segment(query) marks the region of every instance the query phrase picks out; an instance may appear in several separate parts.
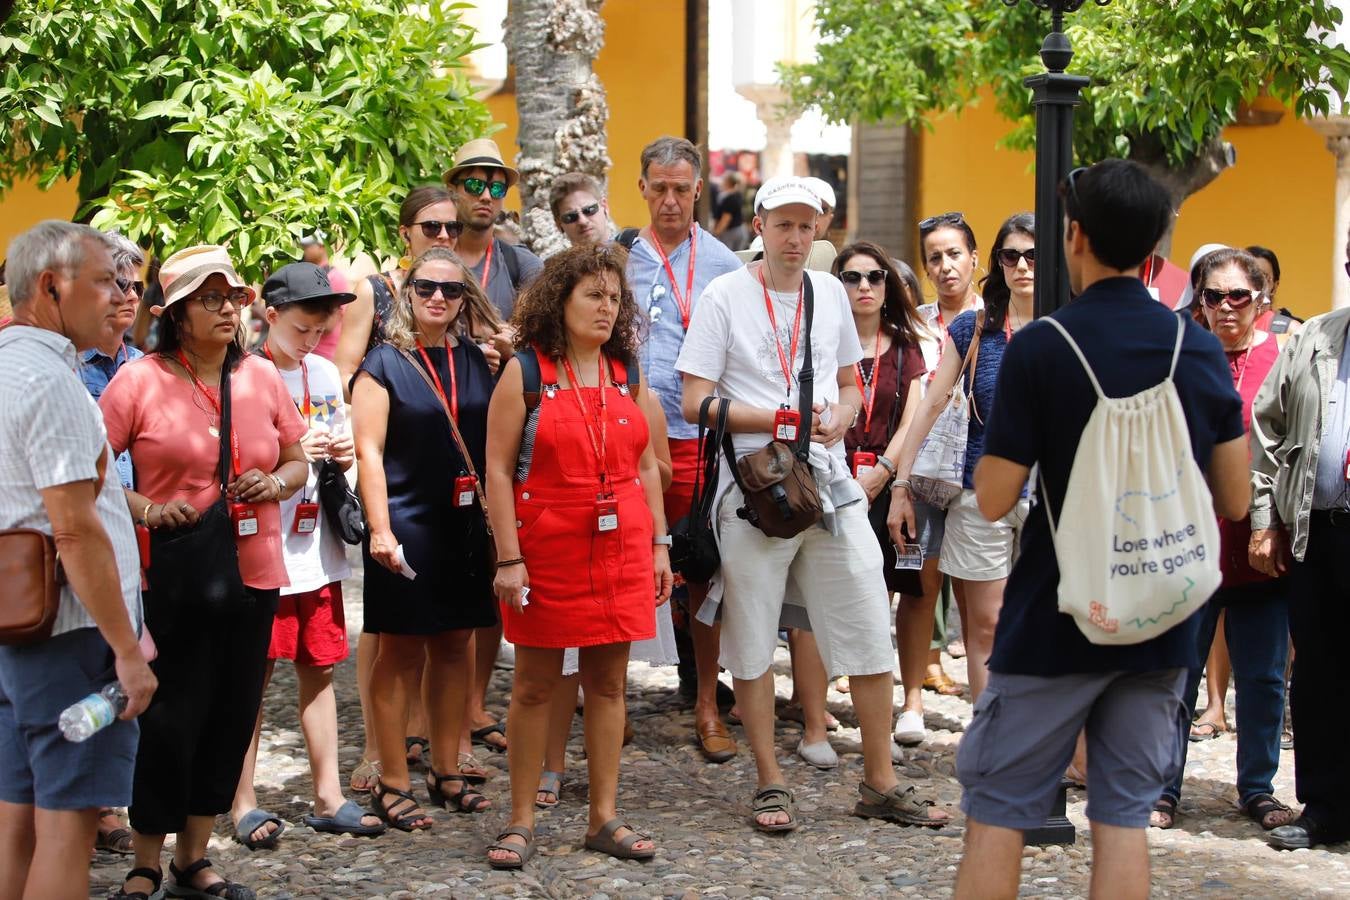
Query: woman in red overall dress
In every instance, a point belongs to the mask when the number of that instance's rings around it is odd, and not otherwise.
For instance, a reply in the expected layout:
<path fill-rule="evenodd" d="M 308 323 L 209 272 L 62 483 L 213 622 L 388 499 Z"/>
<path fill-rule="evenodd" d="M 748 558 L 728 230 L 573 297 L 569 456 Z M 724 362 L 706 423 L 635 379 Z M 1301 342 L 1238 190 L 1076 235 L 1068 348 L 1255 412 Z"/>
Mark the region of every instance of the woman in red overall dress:
<path fill-rule="evenodd" d="M 630 642 L 655 636 L 655 608 L 668 600 L 672 583 L 660 477 L 644 414 L 631 390 L 626 362 L 635 357 L 637 308 L 624 274 L 626 253 L 610 244 L 575 248 L 549 258 L 542 273 L 518 299 L 513 318 L 517 348 L 534 350 L 540 390 L 528 397 L 520 358 L 505 366 L 489 407 L 486 473 L 488 504 L 497 549 L 495 587 L 507 640 L 516 644 L 516 666 L 507 722 L 512 806 L 511 821 L 488 851 L 492 868 L 519 869 L 533 856 L 535 803 L 547 739 L 551 696 L 561 677 L 564 649 L 579 647 L 581 683 L 585 691 L 584 731 L 589 777 L 589 818 L 585 846 L 622 859 L 651 859 L 656 845 L 618 817 L 616 805 L 619 762 L 625 718 L 624 693 Z M 632 390 L 646 391 L 645 380 L 639 379 Z"/>

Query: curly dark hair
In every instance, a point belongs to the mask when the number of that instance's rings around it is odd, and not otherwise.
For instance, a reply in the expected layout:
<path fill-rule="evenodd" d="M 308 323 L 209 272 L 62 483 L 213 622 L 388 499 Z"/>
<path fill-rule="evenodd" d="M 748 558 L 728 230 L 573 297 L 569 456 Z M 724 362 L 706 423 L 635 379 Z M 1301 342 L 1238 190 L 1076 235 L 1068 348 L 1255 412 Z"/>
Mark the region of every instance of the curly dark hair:
<path fill-rule="evenodd" d="M 639 322 L 643 320 L 626 277 L 627 252 L 618 244 L 602 243 L 594 245 L 573 247 L 548 258 L 541 274 L 518 296 L 511 322 L 516 334 L 515 347 L 520 348 L 534 346 L 551 357 L 562 357 L 567 347 L 564 320 L 564 305 L 579 282 L 585 277 L 611 275 L 617 279 L 620 295 L 620 307 L 610 339 L 603 345 L 602 351 L 611 358 L 631 362 L 635 357 L 640 338 Z"/>

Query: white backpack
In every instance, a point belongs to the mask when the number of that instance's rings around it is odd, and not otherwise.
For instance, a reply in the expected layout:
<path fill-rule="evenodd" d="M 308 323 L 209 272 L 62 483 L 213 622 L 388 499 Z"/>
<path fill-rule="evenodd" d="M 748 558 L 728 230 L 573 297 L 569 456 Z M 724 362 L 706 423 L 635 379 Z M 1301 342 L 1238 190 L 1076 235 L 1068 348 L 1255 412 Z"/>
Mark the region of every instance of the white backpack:
<path fill-rule="evenodd" d="M 1165 381 L 1127 398 L 1107 398 L 1079 346 L 1057 320 L 1045 319 L 1058 329 L 1080 360 L 1099 399 L 1079 440 L 1058 524 L 1051 514 L 1042 477 L 1040 483 L 1059 567 L 1058 610 L 1071 616 L 1090 642 L 1101 645 L 1129 645 L 1149 640 L 1171 629 L 1204 606 L 1221 582 L 1218 527 L 1210 491 L 1193 455 L 1185 418 L 1173 379 L 1185 331 L 1185 322 L 1180 317 L 1170 373 Z"/>

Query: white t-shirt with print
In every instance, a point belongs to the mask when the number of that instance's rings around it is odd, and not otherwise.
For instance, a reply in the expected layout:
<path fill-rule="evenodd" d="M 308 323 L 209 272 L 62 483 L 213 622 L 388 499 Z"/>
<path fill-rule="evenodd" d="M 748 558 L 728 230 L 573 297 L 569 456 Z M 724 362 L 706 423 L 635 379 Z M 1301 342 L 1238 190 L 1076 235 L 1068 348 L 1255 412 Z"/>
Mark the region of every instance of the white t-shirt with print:
<path fill-rule="evenodd" d="M 792 384 L 789 392 L 776 346 L 788 355 L 799 293 L 770 291 L 777 325 L 776 334 L 771 325 L 758 275 L 747 266 L 714 278 L 700 296 L 676 366 L 680 372 L 715 382 L 717 395 L 760 408 L 775 409 L 785 403 L 792 409 L 798 409 L 797 377 L 805 350 L 805 333 L 799 338 L 796 356 L 791 362 Z M 806 270 L 814 288 L 814 314 L 812 338 L 814 402 L 837 403 L 839 396 L 838 369 L 855 364 L 863 355 L 844 285 L 828 273 Z M 845 446 L 841 440 L 827 451 L 820 443 L 811 443 L 812 464 L 820 470 L 831 471 L 830 456 L 845 469 Z M 733 442 L 738 456 L 757 451 L 772 439 L 769 433 L 734 433 Z"/>
<path fill-rule="evenodd" d="M 280 503 L 282 529 L 284 534 L 283 558 L 291 584 L 280 592 L 289 595 L 311 592 L 351 575 L 344 544 L 330 525 L 321 509 L 314 533 L 298 534 L 294 531 L 295 510 L 304 497 L 318 503 L 317 478 L 319 464 L 310 465 L 306 488 Z M 309 354 L 304 360 L 310 397 L 311 428 L 327 429 L 335 433 L 349 432 L 340 374 L 335 364 L 316 354 Z M 303 415 L 304 407 L 302 369 L 298 366 L 289 370 L 279 370 L 284 384 Z"/>

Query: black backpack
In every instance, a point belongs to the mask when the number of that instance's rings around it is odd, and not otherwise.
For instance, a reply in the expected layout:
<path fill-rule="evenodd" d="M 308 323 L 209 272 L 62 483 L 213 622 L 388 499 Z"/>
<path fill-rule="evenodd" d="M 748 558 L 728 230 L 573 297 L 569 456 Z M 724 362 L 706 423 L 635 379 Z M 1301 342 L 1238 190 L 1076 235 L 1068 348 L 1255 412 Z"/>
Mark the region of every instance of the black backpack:
<path fill-rule="evenodd" d="M 522 391 L 527 412 L 536 409 L 540 402 L 541 383 L 542 377 L 536 350 L 532 346 L 517 351 L 515 357 L 519 362 L 522 373 Z M 630 395 L 636 398 L 640 379 L 640 368 L 636 361 L 630 362 L 624 361 L 627 372 L 627 387 Z"/>

